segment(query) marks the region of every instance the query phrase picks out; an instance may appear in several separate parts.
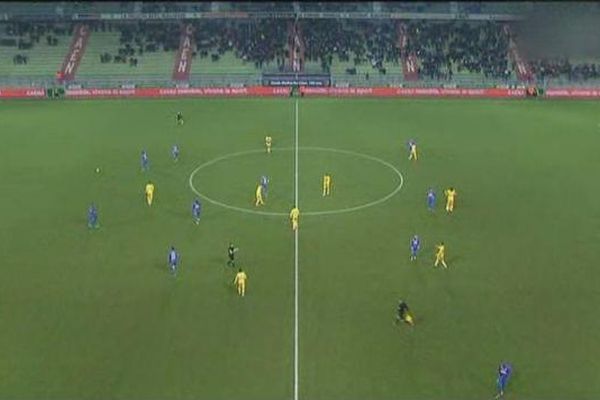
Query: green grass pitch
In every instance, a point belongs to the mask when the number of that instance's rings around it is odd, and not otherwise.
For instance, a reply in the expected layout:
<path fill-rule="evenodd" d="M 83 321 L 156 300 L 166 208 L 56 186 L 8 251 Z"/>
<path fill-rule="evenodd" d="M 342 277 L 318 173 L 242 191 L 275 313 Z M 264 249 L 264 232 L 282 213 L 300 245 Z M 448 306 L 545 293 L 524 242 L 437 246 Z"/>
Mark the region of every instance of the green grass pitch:
<path fill-rule="evenodd" d="M 496 368 L 501 359 L 511 361 L 515 369 L 506 399 L 592 399 L 600 397 L 599 286 L 598 244 L 600 240 L 600 104 L 596 102 L 560 101 L 300 99 L 298 121 L 299 206 L 302 212 L 331 211 L 368 204 L 391 193 L 400 182 L 393 170 L 373 160 L 354 155 L 304 149 L 317 146 L 358 152 L 392 164 L 405 177 L 401 190 L 383 203 L 343 214 L 301 216 L 299 236 L 299 396 L 301 400 L 486 399 L 493 397 Z M 254 153 L 232 156 L 197 171 L 193 187 L 214 200 L 252 211 L 256 181 L 264 173 L 272 179 L 264 212 L 287 213 L 294 201 L 294 150 L 295 124 L 294 99 L 191 100 L 19 101 L 0 103 L 0 256 L 0 399 L 292 399 L 294 379 L 294 238 L 287 217 L 238 212 L 204 201 L 201 225 L 192 224 L 190 173 L 200 165 L 221 156 L 262 148 L 267 132 L 274 138 L 274 154 Z M 226 267 L 226 248 L 231 239 L 239 247 L 238 260 L 250 276 L 245 299 L 237 297 L 232 282 L 234 271 Z M 416 317 L 416 328 L 393 325 L 397 299 L 406 298 Z M 433 270 L 433 250 L 437 241 L 446 241 L 449 270 Z M 450 185 L 459 191 L 454 216 L 444 214 L 442 190 Z M 166 258 L 170 244 L 183 256 L 178 277 L 168 275 Z M 93 200 L 99 207 L 100 230 L 87 231 L 85 210 Z M 409 238 L 419 233 L 423 247 L 417 262 L 409 263 Z M 145 206 L 142 189 L 149 178 L 157 185 L 154 207 Z M 321 198 L 321 175 L 328 170 L 334 182 L 332 198 Z M 406 146 L 409 137 L 419 141 L 419 162 L 408 163 Z M 425 193 L 431 185 L 439 195 L 435 213 L 426 210 Z M 140 172 L 140 150 L 150 153 L 150 172 Z M 182 148 L 180 162 L 173 163 L 169 150 L 175 142 Z M 182 111 L 187 121 L 181 128 L 175 125 L 175 111 Z"/>

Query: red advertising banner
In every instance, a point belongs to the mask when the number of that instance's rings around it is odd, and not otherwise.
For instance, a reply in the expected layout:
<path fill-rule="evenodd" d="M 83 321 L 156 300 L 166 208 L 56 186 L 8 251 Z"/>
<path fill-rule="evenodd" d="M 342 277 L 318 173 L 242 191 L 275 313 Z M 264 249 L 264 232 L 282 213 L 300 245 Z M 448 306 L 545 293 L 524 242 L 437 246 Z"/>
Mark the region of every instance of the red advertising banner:
<path fill-rule="evenodd" d="M 57 78 L 59 82 L 68 82 L 73 80 L 78 67 L 82 59 L 90 33 L 88 27 L 80 24 L 75 27 L 73 35 L 73 39 L 68 52 L 58 73 Z"/>
<path fill-rule="evenodd" d="M 94 88 L 86 89 L 67 89 L 65 92 L 65 97 L 70 98 L 95 98 L 128 97 L 153 98 L 160 97 L 241 97 L 248 96 L 283 97 L 290 96 L 290 87 L 274 87 L 252 86 L 253 87 L 229 88 L 218 87 L 214 88 L 207 87 L 205 88 L 143 88 L 121 89 L 98 89 Z"/>
<path fill-rule="evenodd" d="M 303 96 L 364 97 L 472 97 L 495 98 L 514 98 L 525 97 L 526 93 L 525 89 L 512 89 L 490 88 L 475 89 L 461 88 L 401 88 L 379 87 L 349 87 L 345 88 L 325 87 L 301 87 L 300 90 Z"/>
<path fill-rule="evenodd" d="M 188 81 L 189 79 L 191 69 L 193 45 L 193 25 L 187 24 L 183 26 L 180 39 L 179 49 L 175 57 L 175 62 L 173 70 L 172 79 L 176 81 Z"/>
<path fill-rule="evenodd" d="M 591 99 L 596 98 L 600 98 L 600 88 L 549 88 L 545 90 L 545 96 L 551 98 L 577 98 L 584 99 L 586 98 Z"/>
<path fill-rule="evenodd" d="M 40 88 L 0 88 L 0 98 L 14 99 L 21 98 L 46 98 L 46 93 L 44 89 Z"/>
<path fill-rule="evenodd" d="M 120 89 L 101 89 L 97 88 L 83 89 L 66 89 L 65 98 L 134 98 L 187 97 L 288 97 L 291 93 L 291 87 L 277 87 L 251 86 L 253 87 L 229 88 L 218 87 L 214 88 L 142 88 Z M 484 98 L 521 98 L 526 97 L 526 89 L 502 89 L 498 88 L 478 89 L 424 88 L 385 88 L 381 87 L 361 88 L 300 87 L 301 92 L 304 96 L 311 97 L 325 96 L 334 97 L 439 97 Z M 548 88 L 545 92 L 545 98 L 596 99 L 600 99 L 600 88 Z M 47 98 L 45 88 L 0 88 L 0 99 L 22 99 L 31 98 L 42 99 Z"/>

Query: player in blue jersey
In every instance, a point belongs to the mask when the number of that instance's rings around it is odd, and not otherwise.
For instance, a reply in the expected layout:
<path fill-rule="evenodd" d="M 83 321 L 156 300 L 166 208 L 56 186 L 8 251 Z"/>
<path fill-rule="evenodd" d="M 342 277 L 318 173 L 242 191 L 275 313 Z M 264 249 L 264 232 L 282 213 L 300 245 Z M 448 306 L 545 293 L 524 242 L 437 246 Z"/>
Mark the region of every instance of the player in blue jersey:
<path fill-rule="evenodd" d="M 502 397 L 509 380 L 512 373 L 512 366 L 508 363 L 502 362 L 498 369 L 497 388 L 498 392 L 495 399 Z"/>
<path fill-rule="evenodd" d="M 411 253 L 410 260 L 412 261 L 416 260 L 418 251 L 419 251 L 420 247 L 420 240 L 418 236 L 419 235 L 414 235 L 410 243 Z"/>
<path fill-rule="evenodd" d="M 433 211 L 435 206 L 436 199 L 436 195 L 433 189 L 431 188 L 429 188 L 427 194 L 427 203 L 429 211 Z"/>
<path fill-rule="evenodd" d="M 180 257 L 173 246 L 172 245 L 168 255 L 168 263 L 170 271 L 173 275 L 176 275 L 179 261 Z"/>
<path fill-rule="evenodd" d="M 262 187 L 262 193 L 266 198 L 267 194 L 268 186 L 269 182 L 269 178 L 265 175 L 262 175 L 260 179 L 260 184 Z"/>
<path fill-rule="evenodd" d="M 199 224 L 201 211 L 201 204 L 199 199 L 195 199 L 192 205 L 192 213 L 193 219 L 196 224 Z"/>
<path fill-rule="evenodd" d="M 142 150 L 141 155 L 141 167 L 143 172 L 148 170 L 149 166 L 149 159 L 146 151 L 144 150 Z"/>
<path fill-rule="evenodd" d="M 180 154 L 179 148 L 177 144 L 174 144 L 171 151 L 174 162 L 177 162 L 179 158 L 179 154 Z"/>
<path fill-rule="evenodd" d="M 89 208 L 88 211 L 88 227 L 91 228 L 97 228 L 99 227 L 98 220 L 98 212 L 96 206 L 92 203 Z"/>

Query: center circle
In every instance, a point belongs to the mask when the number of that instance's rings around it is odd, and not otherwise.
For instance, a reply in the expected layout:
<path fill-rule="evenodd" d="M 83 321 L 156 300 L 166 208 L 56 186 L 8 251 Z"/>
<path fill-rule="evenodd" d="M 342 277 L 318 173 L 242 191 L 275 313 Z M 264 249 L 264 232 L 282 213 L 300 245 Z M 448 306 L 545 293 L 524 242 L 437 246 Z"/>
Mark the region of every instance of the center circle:
<path fill-rule="evenodd" d="M 386 161 L 369 155 L 352 151 L 332 148 L 312 147 L 298 147 L 298 151 L 328 152 L 348 155 L 372 161 L 384 166 L 393 172 L 399 179 L 398 183 L 391 192 L 376 200 L 355 206 L 347 207 L 338 209 L 317 211 L 301 211 L 301 216 L 321 216 L 339 214 L 362 210 L 383 203 L 399 192 L 403 186 L 404 180 L 402 173 L 393 165 Z M 225 203 L 210 197 L 197 190 L 193 183 L 195 175 L 200 171 L 219 162 L 242 156 L 251 154 L 264 153 L 265 149 L 256 149 L 227 154 L 208 161 L 196 167 L 191 173 L 189 179 L 189 187 L 196 195 L 212 204 L 228 209 L 244 213 L 269 216 L 288 216 L 290 212 L 284 212 L 266 211 L 249 208 L 240 207 Z M 289 147 L 275 149 L 277 152 L 286 151 L 293 151 L 296 149 Z"/>

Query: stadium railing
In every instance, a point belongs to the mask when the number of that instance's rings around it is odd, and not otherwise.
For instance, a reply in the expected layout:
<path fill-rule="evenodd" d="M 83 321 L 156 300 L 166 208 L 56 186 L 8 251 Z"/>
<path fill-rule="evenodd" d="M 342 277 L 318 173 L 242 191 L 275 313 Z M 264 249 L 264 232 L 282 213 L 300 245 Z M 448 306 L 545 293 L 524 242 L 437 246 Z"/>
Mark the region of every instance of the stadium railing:
<path fill-rule="evenodd" d="M 114 88 L 135 86 L 140 87 L 159 87 L 172 88 L 183 84 L 192 87 L 229 87 L 258 86 L 262 84 L 262 75 L 259 71 L 251 74 L 241 73 L 237 74 L 231 73 L 193 73 L 189 82 L 183 83 L 174 82 L 169 76 L 161 75 L 100 76 L 96 77 L 92 76 L 81 78 L 67 84 L 66 86 L 80 86 L 86 88 Z M 331 86 L 344 87 L 436 87 L 479 88 L 502 87 L 515 87 L 527 85 L 514 79 L 493 79 L 474 76 L 456 76 L 451 80 L 441 80 L 423 79 L 415 81 L 404 81 L 402 74 L 371 74 L 368 79 L 363 75 L 331 74 Z M 45 88 L 60 87 L 53 76 L 37 76 L 0 76 L 0 87 Z M 600 87 L 600 79 L 570 80 L 566 77 L 541 80 L 530 83 L 540 88 L 557 87 Z"/>
<path fill-rule="evenodd" d="M 569 79 L 566 77 L 561 77 L 557 78 L 553 78 L 539 79 L 535 82 L 536 86 L 544 88 L 551 87 L 600 87 L 600 78 L 592 79 Z"/>
<path fill-rule="evenodd" d="M 445 86 L 468 87 L 478 88 L 504 86 L 517 86 L 521 83 L 514 79 L 507 80 L 503 79 L 495 79 L 472 76 L 456 76 L 451 80 L 439 80 L 423 79 L 415 81 L 406 81 L 401 74 L 370 74 L 368 80 L 364 74 L 358 75 L 338 75 L 332 74 L 332 84 L 339 86 L 393 86 L 414 87 L 438 87 Z"/>
<path fill-rule="evenodd" d="M 134 85 L 138 87 L 175 87 L 182 84 L 172 81 L 169 77 L 161 76 L 142 76 L 116 77 L 106 78 L 94 78 L 78 79 L 70 84 L 73 85 L 80 85 L 83 87 L 107 88 Z M 260 74 L 193 74 L 188 82 L 183 83 L 193 87 L 216 87 L 239 86 L 253 86 L 260 85 L 262 80 Z"/>

